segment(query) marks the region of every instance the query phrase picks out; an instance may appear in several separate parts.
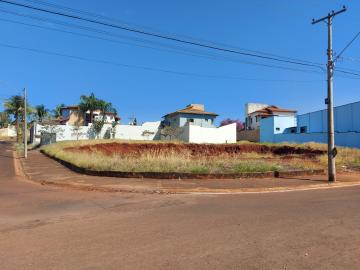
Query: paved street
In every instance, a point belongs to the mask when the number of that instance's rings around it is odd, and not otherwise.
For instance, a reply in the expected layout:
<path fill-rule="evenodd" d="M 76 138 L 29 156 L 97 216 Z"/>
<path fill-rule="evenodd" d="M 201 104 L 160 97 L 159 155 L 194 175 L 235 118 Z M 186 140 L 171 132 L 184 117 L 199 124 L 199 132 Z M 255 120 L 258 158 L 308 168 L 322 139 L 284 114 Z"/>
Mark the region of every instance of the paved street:
<path fill-rule="evenodd" d="M 77 191 L 34 184 L 20 177 L 15 175 L 11 149 L 8 143 L 0 142 L 0 269 L 204 269 L 358 269 L 360 264 L 360 187 L 261 194 L 225 195 L 153 195 Z"/>

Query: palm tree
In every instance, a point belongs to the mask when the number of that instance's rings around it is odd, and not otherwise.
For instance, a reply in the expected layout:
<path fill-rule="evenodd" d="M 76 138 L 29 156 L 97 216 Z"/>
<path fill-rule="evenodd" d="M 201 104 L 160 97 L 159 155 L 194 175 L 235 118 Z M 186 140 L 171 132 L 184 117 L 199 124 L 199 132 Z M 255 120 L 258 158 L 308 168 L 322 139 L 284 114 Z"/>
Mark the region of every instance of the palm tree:
<path fill-rule="evenodd" d="M 53 117 L 55 118 L 59 118 L 61 115 L 61 108 L 65 107 L 65 104 L 61 103 L 62 104 L 57 105 L 53 111 L 52 112 Z"/>
<path fill-rule="evenodd" d="M 8 113 L 6 112 L 0 112 L 0 128 L 2 128 L 7 127 L 10 122 L 10 118 Z"/>
<path fill-rule="evenodd" d="M 80 102 L 79 106 L 81 110 L 85 113 L 88 111 L 90 112 L 90 121 L 88 122 L 92 123 L 93 117 L 93 112 L 98 109 L 100 109 L 100 104 L 99 99 L 96 98 L 93 92 L 92 94 L 91 92 L 90 96 L 82 95 L 80 98 Z"/>
<path fill-rule="evenodd" d="M 39 122 L 42 122 L 45 117 L 49 115 L 49 110 L 45 108 L 46 107 L 43 104 L 35 106 L 35 116 Z"/>
<path fill-rule="evenodd" d="M 24 109 L 24 98 L 19 95 L 15 95 L 9 98 L 10 99 L 5 100 L 4 104 L 5 112 L 10 115 L 11 115 L 15 118 L 16 124 L 17 140 L 19 143 L 21 139 L 20 136 L 20 127 L 19 129 L 21 119 L 23 118 L 22 113 Z"/>

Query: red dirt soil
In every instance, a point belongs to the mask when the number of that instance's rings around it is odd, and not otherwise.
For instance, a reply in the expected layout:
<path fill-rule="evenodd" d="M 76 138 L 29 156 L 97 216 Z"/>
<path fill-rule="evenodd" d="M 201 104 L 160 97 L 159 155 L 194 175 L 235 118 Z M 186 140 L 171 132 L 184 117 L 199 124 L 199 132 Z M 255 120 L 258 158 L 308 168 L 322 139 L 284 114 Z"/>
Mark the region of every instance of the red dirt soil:
<path fill-rule="evenodd" d="M 309 148 L 303 148 L 288 146 L 270 146 L 258 144 L 222 144 L 218 145 L 202 144 L 187 144 L 165 143 L 99 143 L 99 144 L 79 146 L 80 147 L 69 147 L 64 149 L 65 151 L 84 152 L 88 153 L 95 152 L 99 152 L 105 155 L 117 155 L 138 156 L 144 154 L 166 154 L 173 153 L 178 154 L 187 153 L 194 157 L 200 156 L 205 157 L 209 157 L 223 155 L 239 155 L 242 153 L 248 153 L 253 152 L 263 154 L 286 155 L 303 155 L 307 157 L 316 157 L 314 156 L 325 154 L 327 151 Z"/>

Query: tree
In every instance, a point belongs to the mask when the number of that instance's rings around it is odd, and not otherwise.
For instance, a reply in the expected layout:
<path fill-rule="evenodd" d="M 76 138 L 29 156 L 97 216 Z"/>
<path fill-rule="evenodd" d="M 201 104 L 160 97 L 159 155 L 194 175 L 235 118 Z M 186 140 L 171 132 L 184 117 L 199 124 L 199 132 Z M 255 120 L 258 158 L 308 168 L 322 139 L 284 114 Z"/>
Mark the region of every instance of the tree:
<path fill-rule="evenodd" d="M 99 99 L 96 98 L 93 92 L 92 94 L 91 92 L 90 96 L 82 95 L 80 98 L 80 102 L 79 106 L 82 111 L 86 113 L 88 110 L 90 113 L 90 123 L 92 123 L 93 119 L 93 112 L 98 109 L 100 109 Z"/>
<path fill-rule="evenodd" d="M 239 120 L 240 119 L 233 120 L 229 118 L 227 118 L 220 122 L 220 127 L 223 126 L 228 125 L 234 123 L 236 123 L 237 129 L 239 131 L 244 129 L 245 128 L 244 123 Z"/>
<path fill-rule="evenodd" d="M 111 102 L 107 102 L 103 100 L 99 99 L 97 102 L 97 106 L 100 111 L 100 119 L 93 121 L 93 130 L 98 138 L 105 123 L 106 117 L 106 113 L 112 113 L 116 114 L 116 109 L 114 108 L 113 107 Z M 109 133 L 110 135 L 110 130 Z"/>
<path fill-rule="evenodd" d="M 10 121 L 10 118 L 8 113 L 6 112 L 0 112 L 0 128 L 5 128 L 9 125 Z"/>
<path fill-rule="evenodd" d="M 21 138 L 20 137 L 20 123 L 21 119 L 23 119 L 24 104 L 24 100 L 23 96 L 17 95 L 15 95 L 5 100 L 4 103 L 5 112 L 9 115 L 13 116 L 16 122 L 17 141 L 20 142 Z"/>
<path fill-rule="evenodd" d="M 34 112 L 36 119 L 40 122 L 42 122 L 44 118 L 48 116 L 49 114 L 49 110 L 45 108 L 46 107 L 42 104 L 40 105 L 35 106 L 35 112 Z"/>
<path fill-rule="evenodd" d="M 55 118 L 59 118 L 61 115 L 61 108 L 65 107 L 65 104 L 61 103 L 62 104 L 57 105 L 53 111 L 52 109 L 52 116 Z"/>
<path fill-rule="evenodd" d="M 165 126 L 160 130 L 160 134 L 165 140 L 170 139 L 168 140 L 180 139 L 178 138 L 180 131 L 181 130 L 177 127 L 171 126 Z"/>

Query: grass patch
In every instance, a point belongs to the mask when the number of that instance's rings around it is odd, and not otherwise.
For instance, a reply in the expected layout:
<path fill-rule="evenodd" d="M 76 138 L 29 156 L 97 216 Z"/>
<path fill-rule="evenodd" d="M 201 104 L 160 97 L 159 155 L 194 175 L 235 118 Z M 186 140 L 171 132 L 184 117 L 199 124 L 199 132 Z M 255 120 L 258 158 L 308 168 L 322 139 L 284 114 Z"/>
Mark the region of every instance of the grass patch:
<path fill-rule="evenodd" d="M 309 169 L 325 169 L 323 162 L 323 156 L 316 158 L 305 158 L 300 155 L 279 156 L 269 153 L 264 154 L 255 152 L 239 153 L 235 155 L 226 154 L 226 153 L 213 157 L 192 156 L 190 152 L 186 152 L 177 153 L 170 151 L 163 151 L 159 153 L 145 152 L 136 156 L 117 153 L 110 155 L 106 155 L 100 152 L 94 151 L 89 153 L 64 150 L 64 148 L 107 143 L 120 143 L 124 142 L 137 144 L 138 143 L 144 143 L 143 141 L 95 140 L 89 141 L 71 141 L 61 142 L 43 147 L 41 148 L 45 153 L 73 164 L 79 167 L 99 171 L 147 172 L 168 172 L 191 173 L 205 174 L 210 173 L 237 173 L 256 172 L 285 171 Z M 355 164 L 360 161 L 360 150 L 353 150 L 356 152 L 347 151 L 348 155 L 353 157 L 352 162 Z M 311 144 L 305 144 L 300 147 L 316 147 Z M 150 142 L 149 143 L 161 144 L 165 142 Z M 321 149 L 322 145 L 315 145 Z M 345 153 L 341 148 L 340 153 Z M 180 145 L 184 143 L 176 142 Z M 350 158 L 345 159 L 350 161 Z"/>

